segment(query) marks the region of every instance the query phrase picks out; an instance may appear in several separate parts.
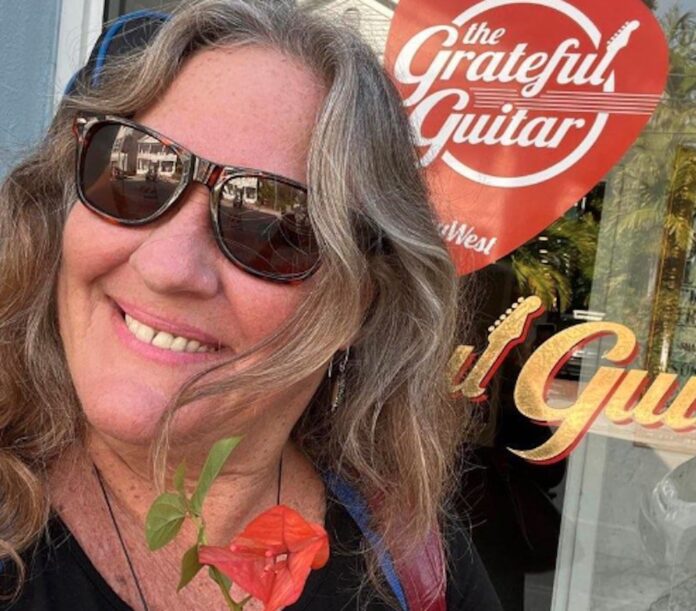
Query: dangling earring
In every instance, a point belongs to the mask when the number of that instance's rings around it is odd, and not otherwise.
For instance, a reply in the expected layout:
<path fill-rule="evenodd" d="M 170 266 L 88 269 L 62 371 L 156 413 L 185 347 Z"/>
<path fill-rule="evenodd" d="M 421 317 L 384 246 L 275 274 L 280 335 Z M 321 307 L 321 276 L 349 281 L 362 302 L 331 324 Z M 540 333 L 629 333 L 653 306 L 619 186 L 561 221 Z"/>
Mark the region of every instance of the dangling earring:
<path fill-rule="evenodd" d="M 331 395 L 332 399 L 331 400 L 330 412 L 333 416 L 339 406 L 343 403 L 345 396 L 346 377 L 345 372 L 350 353 L 350 346 L 345 351 L 338 365 L 338 374 L 332 388 Z M 333 375 L 333 369 L 334 359 L 332 358 L 329 367 L 327 376 L 330 381 Z"/>

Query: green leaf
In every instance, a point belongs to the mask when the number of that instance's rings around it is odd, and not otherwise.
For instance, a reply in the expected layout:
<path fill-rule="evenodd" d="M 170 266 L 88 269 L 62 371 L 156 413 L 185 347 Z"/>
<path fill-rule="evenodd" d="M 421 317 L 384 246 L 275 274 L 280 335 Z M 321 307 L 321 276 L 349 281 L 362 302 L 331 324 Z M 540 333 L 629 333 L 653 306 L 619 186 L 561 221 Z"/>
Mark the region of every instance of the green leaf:
<path fill-rule="evenodd" d="M 173 483 L 183 501 L 186 499 L 185 488 L 184 483 L 186 466 L 184 459 L 179 465 L 176 470 L 173 477 Z"/>
<path fill-rule="evenodd" d="M 196 575 L 203 566 L 198 559 L 198 545 L 194 545 L 185 552 L 182 558 L 181 569 L 181 576 L 180 581 L 177 587 L 177 592 L 178 592 L 187 585 Z"/>
<path fill-rule="evenodd" d="M 209 576 L 215 581 L 223 587 L 228 592 L 231 587 L 232 583 L 230 579 L 224 574 L 220 570 L 213 566 L 209 566 Z"/>
<path fill-rule="evenodd" d="M 164 493 L 157 498 L 149 510 L 146 520 L 146 536 L 149 548 L 154 551 L 168 544 L 178 533 L 186 515 L 186 507 L 178 495 L 173 493 Z"/>
<path fill-rule="evenodd" d="M 229 437 L 220 440 L 214 444 L 209 453 L 198 481 L 196 489 L 191 499 L 191 507 L 193 512 L 198 515 L 201 514 L 203 502 L 213 482 L 218 475 L 232 451 L 237 445 L 242 437 Z"/>

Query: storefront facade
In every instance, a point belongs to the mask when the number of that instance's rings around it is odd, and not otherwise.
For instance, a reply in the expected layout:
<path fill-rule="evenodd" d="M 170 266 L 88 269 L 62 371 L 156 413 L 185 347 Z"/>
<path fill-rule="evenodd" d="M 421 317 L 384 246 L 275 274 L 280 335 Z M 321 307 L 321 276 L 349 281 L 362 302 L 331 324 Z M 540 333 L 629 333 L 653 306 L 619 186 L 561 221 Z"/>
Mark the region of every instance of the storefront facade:
<path fill-rule="evenodd" d="M 669 68 L 665 92 L 645 128 L 620 159 L 567 210 L 502 257 L 465 275 L 462 281 L 475 285 L 478 298 L 473 334 L 461 340 L 480 356 L 488 348 L 491 335 L 524 306 L 535 312 L 530 325 L 487 382 L 484 401 L 461 402 L 481 422 L 472 463 L 482 466 L 469 472 L 462 484 L 462 503 L 471 517 L 474 538 L 507 611 L 686 611 L 696 608 L 696 425 L 669 426 L 664 410 L 682 396 L 684 422 L 695 415 L 687 383 L 696 373 L 696 122 L 696 17 L 690 14 L 696 2 L 646 1 L 667 40 Z M 602 358 L 615 342 L 609 332 L 575 343 L 559 363 L 542 397 L 549 409 L 573 410 L 603 365 L 646 374 L 621 407 L 610 393 L 572 445 L 557 440 L 559 422 L 538 424 L 518 383 L 538 349 L 552 338 L 589 323 L 615 323 L 632 332 L 638 349 L 630 363 L 611 363 Z M 164 7 L 161 2 L 107 0 L 101 13 L 93 3 L 88 11 L 64 10 L 57 31 L 57 87 L 64 85 L 64 76 L 86 56 L 101 19 L 110 20 L 132 10 Z M 390 0 L 306 0 L 313 9 L 356 26 L 383 58 L 398 3 Z M 547 447 L 546 459 L 532 460 L 511 452 Z M 443 228 L 443 235 L 456 233 L 451 224 Z"/>

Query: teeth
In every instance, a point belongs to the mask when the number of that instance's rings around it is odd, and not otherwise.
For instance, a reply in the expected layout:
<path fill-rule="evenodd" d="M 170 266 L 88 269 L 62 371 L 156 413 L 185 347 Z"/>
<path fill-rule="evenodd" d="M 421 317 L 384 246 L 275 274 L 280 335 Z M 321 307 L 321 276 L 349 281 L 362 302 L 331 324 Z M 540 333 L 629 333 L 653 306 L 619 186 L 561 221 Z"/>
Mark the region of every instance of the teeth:
<path fill-rule="evenodd" d="M 201 346 L 201 345 L 198 341 L 194 340 L 189 340 L 186 345 L 185 350 L 187 352 L 196 352 Z"/>
<path fill-rule="evenodd" d="M 145 343 L 149 343 L 159 348 L 171 350 L 177 352 L 211 352 L 217 350 L 212 346 L 202 344 L 198 341 L 181 336 L 176 336 L 164 331 L 159 331 L 133 318 L 129 315 L 125 313 L 125 321 L 128 328 L 136 338 Z"/>

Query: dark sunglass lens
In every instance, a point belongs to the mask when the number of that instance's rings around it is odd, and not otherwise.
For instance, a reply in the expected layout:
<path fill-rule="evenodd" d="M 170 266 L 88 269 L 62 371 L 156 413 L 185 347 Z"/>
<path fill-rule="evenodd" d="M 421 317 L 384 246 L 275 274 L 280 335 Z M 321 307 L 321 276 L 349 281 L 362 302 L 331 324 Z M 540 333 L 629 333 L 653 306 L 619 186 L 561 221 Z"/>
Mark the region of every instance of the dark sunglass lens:
<path fill-rule="evenodd" d="M 164 143 L 144 132 L 134 128 L 114 123 L 102 123 L 88 131 L 80 170 L 81 190 L 89 204 L 108 215 L 117 219 L 130 220 L 142 220 L 151 216 L 169 200 L 180 183 L 182 175 L 182 163 L 176 152 Z"/>
<path fill-rule="evenodd" d="M 316 266 L 318 259 L 318 246 L 309 220 L 306 190 L 276 180 L 257 176 L 232 177 L 224 183 L 220 191 L 219 216 L 219 228 L 226 248 L 236 261 L 261 275 L 282 280 L 290 280 L 307 276 Z"/>

